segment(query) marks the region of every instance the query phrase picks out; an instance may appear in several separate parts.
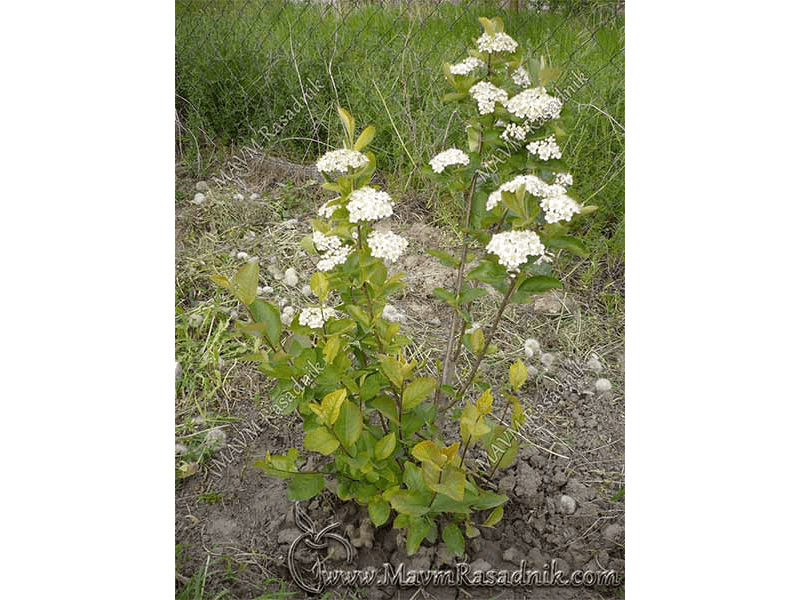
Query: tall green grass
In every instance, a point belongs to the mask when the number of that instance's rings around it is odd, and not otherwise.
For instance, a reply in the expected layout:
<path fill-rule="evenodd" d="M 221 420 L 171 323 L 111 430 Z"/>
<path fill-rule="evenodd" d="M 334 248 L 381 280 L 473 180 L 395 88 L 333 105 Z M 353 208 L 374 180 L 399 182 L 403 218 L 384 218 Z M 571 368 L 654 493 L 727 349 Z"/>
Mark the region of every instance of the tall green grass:
<path fill-rule="evenodd" d="M 568 94 L 571 108 L 564 154 L 575 178 L 576 193 L 601 207 L 589 227 L 589 236 L 612 256 L 622 256 L 624 209 L 624 18 L 598 4 L 563 3 L 559 10 L 547 13 L 522 12 L 511 15 L 491 2 L 414 2 L 387 6 L 350 2 L 331 4 L 236 0 L 228 2 L 176 2 L 176 106 L 180 124 L 178 133 L 182 158 L 204 176 L 220 166 L 210 158 L 232 152 L 253 138 L 272 153 L 306 163 L 339 142 L 341 133 L 335 103 L 347 107 L 361 124 L 374 123 L 378 132 L 373 145 L 382 171 L 391 184 L 409 193 L 430 194 L 430 187 L 415 169 L 443 148 L 464 142 L 464 129 L 451 105 L 443 105 L 440 99 L 446 89 L 441 70 L 442 62 L 457 62 L 480 32 L 477 16 L 503 16 L 507 31 L 535 56 L 543 55 L 563 72 L 556 85 L 566 91 L 580 77 L 590 81 Z M 273 139 L 255 133 L 263 127 L 271 132 L 276 123 L 290 114 L 291 118 Z M 434 209 L 444 214 L 455 207 L 434 203 Z"/>

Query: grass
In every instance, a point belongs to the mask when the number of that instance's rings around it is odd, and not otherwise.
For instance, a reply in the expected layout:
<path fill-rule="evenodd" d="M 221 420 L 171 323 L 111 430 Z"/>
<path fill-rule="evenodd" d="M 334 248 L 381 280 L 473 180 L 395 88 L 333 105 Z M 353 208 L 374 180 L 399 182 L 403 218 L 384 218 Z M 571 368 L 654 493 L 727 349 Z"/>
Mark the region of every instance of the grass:
<path fill-rule="evenodd" d="M 443 62 L 456 62 L 465 56 L 465 49 L 480 33 L 477 16 L 502 15 L 508 32 L 528 49 L 529 59 L 543 55 L 563 72 L 556 84 L 567 98 L 572 113 L 566 125 L 570 135 L 563 152 L 575 177 L 577 195 L 601 207 L 585 231 L 595 253 L 620 263 L 624 250 L 624 19 L 600 3 L 561 3 L 565 8 L 552 12 L 508 14 L 494 3 L 473 1 L 462 4 L 415 2 L 401 6 L 348 2 L 332 4 L 234 0 L 226 2 L 176 2 L 176 101 L 178 155 L 197 178 L 213 175 L 228 157 L 254 138 L 268 153 L 307 163 L 340 142 L 340 126 L 334 108 L 337 103 L 349 108 L 360 124 L 374 123 L 378 131 L 373 146 L 390 191 L 424 198 L 435 220 L 448 223 L 461 209 L 449 199 L 436 197 L 417 169 L 442 148 L 463 143 L 464 131 L 457 115 L 439 100 L 446 90 L 440 67 Z M 271 132 L 280 130 L 266 137 L 257 133 L 262 127 Z"/>

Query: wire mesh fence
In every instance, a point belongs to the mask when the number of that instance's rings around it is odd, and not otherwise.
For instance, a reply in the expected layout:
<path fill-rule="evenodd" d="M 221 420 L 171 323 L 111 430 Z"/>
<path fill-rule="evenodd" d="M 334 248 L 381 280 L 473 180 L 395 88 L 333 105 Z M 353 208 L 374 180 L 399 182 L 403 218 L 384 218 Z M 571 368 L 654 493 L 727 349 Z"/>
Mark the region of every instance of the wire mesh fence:
<path fill-rule="evenodd" d="M 543 57 L 561 72 L 553 90 L 573 109 L 565 153 L 582 196 L 601 206 L 606 215 L 600 222 L 603 237 L 614 237 L 622 222 L 624 166 L 624 2 L 586 1 L 373 0 L 177 0 L 176 5 L 176 151 L 178 159 L 200 175 L 219 174 L 221 163 L 238 154 L 279 156 L 305 165 L 327 150 L 340 145 L 341 133 L 335 105 L 345 106 L 362 125 L 373 122 L 379 132 L 373 145 L 380 169 L 411 191 L 425 186 L 417 171 L 434 153 L 460 142 L 465 137 L 460 115 L 440 99 L 447 91 L 441 65 L 460 61 L 481 32 L 478 16 L 501 16 L 510 35 L 526 48 L 527 61 Z"/>

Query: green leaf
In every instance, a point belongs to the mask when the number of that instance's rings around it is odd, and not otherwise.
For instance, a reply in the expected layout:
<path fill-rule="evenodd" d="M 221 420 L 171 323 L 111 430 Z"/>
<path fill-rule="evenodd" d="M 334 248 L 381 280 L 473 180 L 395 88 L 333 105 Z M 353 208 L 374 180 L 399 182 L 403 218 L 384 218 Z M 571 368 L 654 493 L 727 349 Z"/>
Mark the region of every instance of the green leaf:
<path fill-rule="evenodd" d="M 255 321 L 266 325 L 266 333 L 268 338 L 273 346 L 279 347 L 282 328 L 279 311 L 274 305 L 260 300 L 255 300 L 248 306 Z"/>
<path fill-rule="evenodd" d="M 432 440 L 425 440 L 415 445 L 412 449 L 411 454 L 421 462 L 427 462 L 433 464 L 438 470 L 443 465 L 447 458 Z"/>
<path fill-rule="evenodd" d="M 465 524 L 465 531 L 466 535 L 470 538 L 474 538 L 480 535 L 480 531 L 470 522 L 468 520 Z"/>
<path fill-rule="evenodd" d="M 325 455 L 331 455 L 339 446 L 339 442 L 330 432 L 326 427 L 321 427 L 313 429 L 306 433 L 304 440 L 304 447 L 309 450 L 315 452 Z"/>
<path fill-rule="evenodd" d="M 429 505 L 432 495 L 431 493 L 420 492 L 408 490 L 401 490 L 391 496 L 390 501 L 391 505 L 398 513 L 408 515 L 414 517 L 418 517 L 427 514 L 429 510 Z M 426 532 L 422 536 L 420 540 L 425 537 Z"/>
<path fill-rule="evenodd" d="M 390 432 L 375 444 L 375 455 L 376 459 L 381 460 L 388 458 L 393 452 L 396 446 L 396 438 L 394 433 Z"/>
<path fill-rule="evenodd" d="M 504 510 L 502 506 L 497 506 L 492 512 L 483 524 L 483 526 L 489 527 L 494 525 L 499 522 L 503 518 Z"/>
<path fill-rule="evenodd" d="M 466 286 L 462 290 L 460 298 L 460 304 L 465 305 L 483 296 L 489 292 L 484 288 L 473 288 Z"/>
<path fill-rule="evenodd" d="M 454 523 L 449 523 L 442 531 L 442 537 L 448 549 L 456 556 L 463 556 L 465 543 L 464 537 L 459 527 Z"/>
<path fill-rule="evenodd" d="M 429 397 L 435 389 L 436 385 L 436 381 L 430 377 L 423 377 L 413 381 L 406 386 L 403 393 L 402 402 L 403 413 L 415 407 Z"/>
<path fill-rule="evenodd" d="M 406 540 L 406 553 L 410 556 L 416 553 L 421 543 L 428 534 L 433 525 L 427 519 L 421 518 L 411 518 L 410 520 L 408 532 Z"/>
<path fill-rule="evenodd" d="M 447 496 L 457 501 L 463 500 L 466 481 L 466 476 L 464 472 L 452 465 L 447 465 L 443 470 L 440 483 L 432 484 L 431 489 Z"/>
<path fill-rule="evenodd" d="M 342 193 L 342 188 L 336 183 L 330 182 L 326 182 L 322 184 L 323 189 L 324 189 L 338 193 Z"/>
<path fill-rule="evenodd" d="M 505 503 L 508 499 L 508 497 L 504 495 L 495 494 L 491 492 L 483 492 L 473 504 L 473 508 L 476 510 L 483 510 L 496 507 Z"/>
<path fill-rule="evenodd" d="M 288 484 L 287 489 L 287 496 L 290 501 L 305 501 L 317 495 L 325 486 L 325 482 L 324 477 L 320 474 L 301 474 L 292 479 Z"/>
<path fill-rule="evenodd" d="M 379 527 L 387 521 L 391 510 L 389 503 L 385 500 L 379 497 L 377 497 L 368 503 L 368 511 L 373 524 L 377 527 Z"/>
<path fill-rule="evenodd" d="M 219 275 L 214 274 L 209 277 L 215 284 L 229 291 L 233 291 L 233 287 L 225 276 Z"/>
<path fill-rule="evenodd" d="M 468 94 L 464 92 L 451 92 L 444 95 L 441 99 L 443 103 L 449 103 L 458 101 L 468 97 Z"/>
<path fill-rule="evenodd" d="M 478 266 L 467 274 L 467 278 L 477 280 L 495 287 L 502 285 L 508 280 L 508 274 L 506 269 L 497 263 L 485 259 L 480 262 Z"/>
<path fill-rule="evenodd" d="M 357 441 L 363 430 L 363 420 L 360 408 L 350 401 L 346 399 L 341 406 L 340 414 L 334 426 L 334 430 L 343 443 L 349 446 L 354 445 Z"/>
<path fill-rule="evenodd" d="M 374 125 L 369 125 L 364 128 L 355 143 L 353 149 L 358 151 L 365 147 L 371 142 L 375 135 L 376 131 Z"/>
<path fill-rule="evenodd" d="M 371 403 L 377 410 L 395 424 L 399 424 L 397 405 L 395 401 L 390 397 L 385 395 L 381 395 L 374 399 Z"/>
<path fill-rule="evenodd" d="M 427 493 L 428 491 L 423 480 L 421 469 L 411 462 L 406 462 L 404 465 L 404 470 L 402 478 L 402 481 L 409 490 L 420 492 Z"/>
<path fill-rule="evenodd" d="M 363 327 L 367 328 L 371 324 L 371 320 L 367 313 L 361 308 L 357 306 L 353 305 L 345 305 L 344 310 L 349 314 Z"/>
<path fill-rule="evenodd" d="M 553 248 L 564 249 L 580 257 L 585 258 L 589 256 L 589 251 L 585 244 L 580 240 L 571 236 L 558 236 L 545 241 L 545 244 Z"/>
<path fill-rule="evenodd" d="M 325 360 L 326 364 L 331 364 L 341 349 L 342 341 L 339 336 L 333 336 L 328 339 L 323 349 L 323 356 Z"/>
<path fill-rule="evenodd" d="M 438 258 L 441 263 L 448 267 L 457 268 L 459 264 L 458 260 L 446 252 L 441 250 L 435 249 L 426 249 L 425 251 L 432 256 Z"/>
<path fill-rule="evenodd" d="M 487 34 L 491 36 L 496 33 L 496 26 L 494 21 L 484 17 L 479 17 L 479 21 L 482 26 Z"/>
<path fill-rule="evenodd" d="M 487 388 L 481 395 L 476 402 L 476 407 L 478 415 L 486 415 L 490 413 L 492 409 L 493 403 L 493 397 L 492 393 L 491 388 Z"/>
<path fill-rule="evenodd" d="M 535 275 L 523 281 L 518 288 L 519 292 L 535 293 L 533 294 L 543 293 L 551 289 L 557 289 L 562 287 L 562 283 L 557 279 L 551 276 L 543 275 Z"/>
<path fill-rule="evenodd" d="M 519 450 L 519 442 L 515 439 L 504 451 L 500 450 L 495 458 L 499 458 L 497 465 L 497 469 L 506 469 L 514 462 Z"/>
<path fill-rule="evenodd" d="M 341 408 L 346 398 L 347 393 L 346 389 L 340 389 L 326 395 L 321 402 L 321 410 L 326 424 L 330 426 L 337 422 L 340 415 Z"/>
<path fill-rule="evenodd" d="M 404 379 L 402 365 L 396 358 L 389 356 L 381 358 L 381 369 L 386 376 L 396 388 L 400 388 Z"/>
<path fill-rule="evenodd" d="M 337 105 L 337 110 L 341 121 L 347 135 L 348 139 L 352 142 L 354 134 L 355 128 L 355 121 L 351 114 L 345 109 Z"/>
<path fill-rule="evenodd" d="M 309 285 L 317 297 L 322 302 L 326 301 L 329 289 L 329 284 L 327 276 L 323 271 L 317 271 L 310 279 Z"/>
<path fill-rule="evenodd" d="M 451 292 L 442 288 L 435 288 L 432 290 L 434 295 L 447 303 L 452 306 L 455 306 L 456 302 L 456 296 Z"/>
<path fill-rule="evenodd" d="M 245 305 L 250 305 L 256 298 L 258 283 L 258 264 L 256 260 L 245 264 L 235 275 L 233 281 L 238 299 Z"/>
<path fill-rule="evenodd" d="M 512 364 L 509 370 L 509 378 L 511 387 L 516 391 L 524 384 L 527 378 L 527 369 L 523 362 L 519 359 L 513 364 Z"/>

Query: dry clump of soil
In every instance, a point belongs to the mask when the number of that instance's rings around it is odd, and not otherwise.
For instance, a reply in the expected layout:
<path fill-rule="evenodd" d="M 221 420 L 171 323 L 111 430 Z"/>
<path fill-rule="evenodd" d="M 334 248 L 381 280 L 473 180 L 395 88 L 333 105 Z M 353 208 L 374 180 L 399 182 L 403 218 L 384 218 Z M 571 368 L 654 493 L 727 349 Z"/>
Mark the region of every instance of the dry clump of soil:
<path fill-rule="evenodd" d="M 487 360 L 483 372 L 488 381 L 499 381 L 517 356 L 538 368 L 521 393 L 528 417 L 519 439 L 522 445 L 516 464 L 494 476 L 499 491 L 509 496 L 503 520 L 494 528 L 480 528 L 482 535 L 467 542 L 465 561 L 477 568 L 518 568 L 520 559 L 539 569 L 552 560 L 564 571 L 612 569 L 624 573 L 624 469 L 624 402 L 621 388 L 623 355 L 620 344 L 574 348 L 564 342 L 564 335 L 577 330 L 580 339 L 594 318 L 580 301 L 561 290 L 538 298 L 533 304 L 511 307 L 498 332 L 499 353 Z M 177 587 L 210 560 L 231 566 L 236 577 L 209 582 L 208 593 L 227 589 L 236 598 L 254 597 L 283 584 L 266 582 L 276 580 L 291 581 L 286 564 L 287 547 L 299 534 L 284 481 L 265 477 L 252 464 L 266 453 L 281 454 L 291 447 L 302 449 L 302 426 L 293 418 L 273 415 L 264 401 L 248 403 L 241 399 L 226 408 L 238 420 L 225 426 L 224 445 L 195 475 L 181 482 L 176 493 L 176 542 L 182 549 L 177 568 Z M 269 200 L 261 198 L 238 200 L 222 195 L 216 200 L 235 215 L 236 226 L 223 231 L 214 230 L 214 207 L 187 205 L 176 211 L 179 232 L 178 270 L 190 264 L 201 271 L 215 267 L 190 260 L 200 242 L 208 254 L 247 251 L 262 263 L 262 282 L 292 304 L 305 302 L 299 288 L 314 271 L 314 260 L 295 248 L 309 231 L 305 220 L 287 220 L 268 212 Z M 434 287 L 452 288 L 455 272 L 420 250 L 428 246 L 454 251 L 457 242 L 449 232 L 424 224 L 393 222 L 390 227 L 410 239 L 410 248 L 393 269 L 405 272 L 408 287 L 393 303 L 405 318 L 400 330 L 414 338 L 414 348 L 426 358 L 440 355 L 451 315 L 433 295 Z M 423 544 L 416 556 L 407 557 L 390 523 L 373 531 L 354 503 L 343 503 L 328 490 L 303 506 L 319 529 L 337 520 L 356 548 L 356 566 L 362 567 L 404 563 L 414 569 L 443 568 L 456 562 L 443 543 Z M 537 355 L 528 361 L 521 351 L 522 340 L 533 335 L 556 357 L 548 369 Z M 609 596 L 614 590 L 554 589 L 540 590 L 542 598 L 594 598 Z M 598 393 L 594 385 L 599 375 L 586 366 L 591 350 L 595 350 L 614 386 L 610 392 Z M 270 264 L 276 274 L 291 266 L 300 271 L 301 284 L 292 288 L 270 274 Z M 475 309 L 478 314 L 490 314 L 494 297 L 487 294 Z M 369 589 L 370 597 L 390 596 L 398 590 Z M 440 598 L 454 597 L 456 590 L 427 590 Z M 468 453 L 469 462 L 482 459 L 478 450 Z M 186 303 L 208 302 L 208 298 L 190 297 Z M 298 558 L 309 563 L 314 557 L 307 551 Z M 200 296 L 213 294 L 210 287 L 198 290 Z M 234 371 L 253 369 L 241 364 Z M 247 234 L 258 228 L 256 239 Z M 484 592 L 471 590 L 472 598 Z M 198 229 L 207 233 L 196 239 Z"/>

